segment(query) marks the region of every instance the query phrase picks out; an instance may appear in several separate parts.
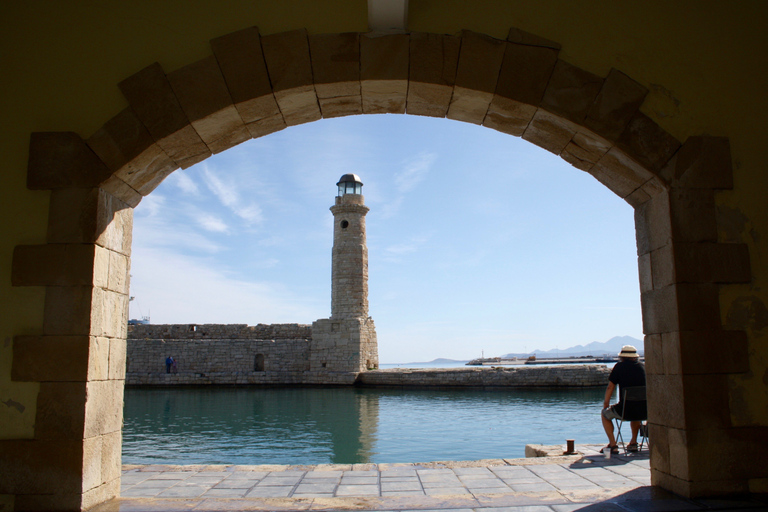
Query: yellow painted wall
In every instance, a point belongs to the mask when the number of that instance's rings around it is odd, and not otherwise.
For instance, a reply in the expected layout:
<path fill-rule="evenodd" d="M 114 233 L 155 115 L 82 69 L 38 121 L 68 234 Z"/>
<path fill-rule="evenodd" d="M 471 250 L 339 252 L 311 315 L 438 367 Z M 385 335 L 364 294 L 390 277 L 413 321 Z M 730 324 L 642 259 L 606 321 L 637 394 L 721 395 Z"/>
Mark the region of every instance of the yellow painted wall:
<path fill-rule="evenodd" d="M 86 138 L 127 105 L 117 89 L 118 82 L 157 60 L 168 72 L 210 54 L 207 40 L 254 24 L 265 34 L 304 27 L 311 33 L 364 31 L 368 28 L 366 0 L 95 0 L 2 2 L 0 24 L 0 210 L 0 438 L 32 437 L 37 384 L 10 383 L 11 340 L 14 335 L 41 332 L 44 293 L 41 289 L 10 287 L 10 268 L 14 245 L 45 242 L 48 192 L 28 191 L 25 186 L 29 134 L 34 131 L 74 131 Z M 727 315 L 732 301 L 749 295 L 768 305 L 768 214 L 764 124 L 768 116 L 768 30 L 768 3 L 759 0 L 731 2 L 696 0 L 625 2 L 606 1 L 410 0 L 410 30 L 450 34 L 466 28 L 504 39 L 511 25 L 562 43 L 561 58 L 602 76 L 614 66 L 652 90 L 645 111 L 665 129 L 682 140 L 690 135 L 709 134 L 730 137 L 737 190 L 720 194 L 718 203 L 744 216 L 744 224 L 734 226 L 737 237 L 749 244 L 756 279 L 751 286 L 734 287 L 723 292 L 723 315 Z M 732 400 L 754 409 L 733 419 L 739 424 L 768 423 L 768 396 L 766 391 L 768 352 L 762 318 L 757 313 L 751 335 L 753 373 L 733 380 Z"/>

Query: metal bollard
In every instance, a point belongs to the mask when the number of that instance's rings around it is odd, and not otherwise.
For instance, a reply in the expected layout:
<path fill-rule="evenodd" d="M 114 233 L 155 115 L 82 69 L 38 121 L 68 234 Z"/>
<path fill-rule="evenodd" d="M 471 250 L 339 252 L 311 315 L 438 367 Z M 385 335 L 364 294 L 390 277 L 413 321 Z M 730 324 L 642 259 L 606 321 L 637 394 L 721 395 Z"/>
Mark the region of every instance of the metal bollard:
<path fill-rule="evenodd" d="M 571 454 L 575 453 L 575 440 L 573 439 L 568 439 L 566 440 L 567 444 L 566 454 Z"/>

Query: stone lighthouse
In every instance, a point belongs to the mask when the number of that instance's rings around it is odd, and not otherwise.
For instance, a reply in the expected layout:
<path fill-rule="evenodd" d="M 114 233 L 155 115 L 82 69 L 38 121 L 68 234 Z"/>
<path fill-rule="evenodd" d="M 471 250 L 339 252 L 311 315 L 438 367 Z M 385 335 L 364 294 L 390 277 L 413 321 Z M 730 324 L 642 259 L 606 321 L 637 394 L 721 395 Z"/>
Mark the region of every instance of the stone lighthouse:
<path fill-rule="evenodd" d="M 334 205 L 330 209 L 334 217 L 332 260 L 331 318 L 314 321 L 312 328 L 312 347 L 310 359 L 310 370 L 315 371 L 346 372 L 359 372 L 378 367 L 378 350 L 374 322 L 368 315 L 368 256 L 366 237 L 365 217 L 369 209 L 364 203 L 362 192 L 363 183 L 356 174 L 344 174 L 337 184 L 338 190 Z"/>

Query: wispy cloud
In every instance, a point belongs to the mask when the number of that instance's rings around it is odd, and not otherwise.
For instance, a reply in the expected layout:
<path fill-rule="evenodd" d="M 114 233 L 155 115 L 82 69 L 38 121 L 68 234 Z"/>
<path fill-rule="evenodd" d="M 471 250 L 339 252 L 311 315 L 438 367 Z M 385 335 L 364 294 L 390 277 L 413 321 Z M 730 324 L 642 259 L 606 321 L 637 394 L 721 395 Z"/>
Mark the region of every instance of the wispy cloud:
<path fill-rule="evenodd" d="M 417 252 L 426 244 L 430 237 L 428 236 L 414 236 L 408 240 L 400 243 L 388 246 L 384 250 L 383 261 L 398 263 L 403 261 L 403 256 Z"/>
<path fill-rule="evenodd" d="M 207 231 L 215 232 L 220 233 L 229 233 L 229 228 L 226 223 L 219 218 L 215 216 L 208 214 L 202 214 L 197 218 L 197 222 Z"/>
<path fill-rule="evenodd" d="M 222 179 L 207 166 L 202 168 L 206 186 L 217 197 L 220 202 L 237 216 L 250 224 L 257 224 L 263 222 L 263 214 L 261 208 L 254 202 L 244 202 L 240 196 L 238 184 L 232 181 L 227 182 Z"/>
<path fill-rule="evenodd" d="M 181 171 L 175 171 L 169 178 L 170 182 L 173 184 L 184 193 L 190 195 L 195 196 L 199 195 L 199 188 L 189 175 Z"/>
<path fill-rule="evenodd" d="M 436 153 L 426 152 L 422 152 L 403 162 L 403 166 L 401 170 L 394 175 L 394 182 L 396 193 L 395 197 L 382 204 L 382 218 L 390 218 L 397 214 L 405 199 L 405 196 L 416 188 L 420 183 L 424 181 L 437 158 Z"/>
<path fill-rule="evenodd" d="M 437 154 L 426 152 L 422 152 L 405 163 L 403 169 L 395 175 L 395 185 L 400 193 L 406 193 L 412 191 L 420 183 L 424 180 L 437 158 Z"/>

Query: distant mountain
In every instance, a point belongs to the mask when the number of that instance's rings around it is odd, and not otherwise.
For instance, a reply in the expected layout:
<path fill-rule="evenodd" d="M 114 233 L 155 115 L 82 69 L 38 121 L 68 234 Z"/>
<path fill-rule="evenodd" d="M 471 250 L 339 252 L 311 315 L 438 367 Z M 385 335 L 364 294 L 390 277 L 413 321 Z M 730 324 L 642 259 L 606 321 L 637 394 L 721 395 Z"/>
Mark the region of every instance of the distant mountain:
<path fill-rule="evenodd" d="M 579 345 L 572 347 L 562 349 L 542 350 L 535 350 L 526 354 L 522 353 L 511 353 L 500 356 L 503 358 L 522 357 L 527 357 L 534 354 L 539 358 L 546 357 L 577 357 L 590 355 L 597 356 L 601 356 L 607 354 L 616 356 L 624 345 L 632 345 L 636 347 L 640 355 L 644 354 L 643 341 L 629 336 L 616 336 L 605 342 L 592 342 L 586 345 Z"/>

